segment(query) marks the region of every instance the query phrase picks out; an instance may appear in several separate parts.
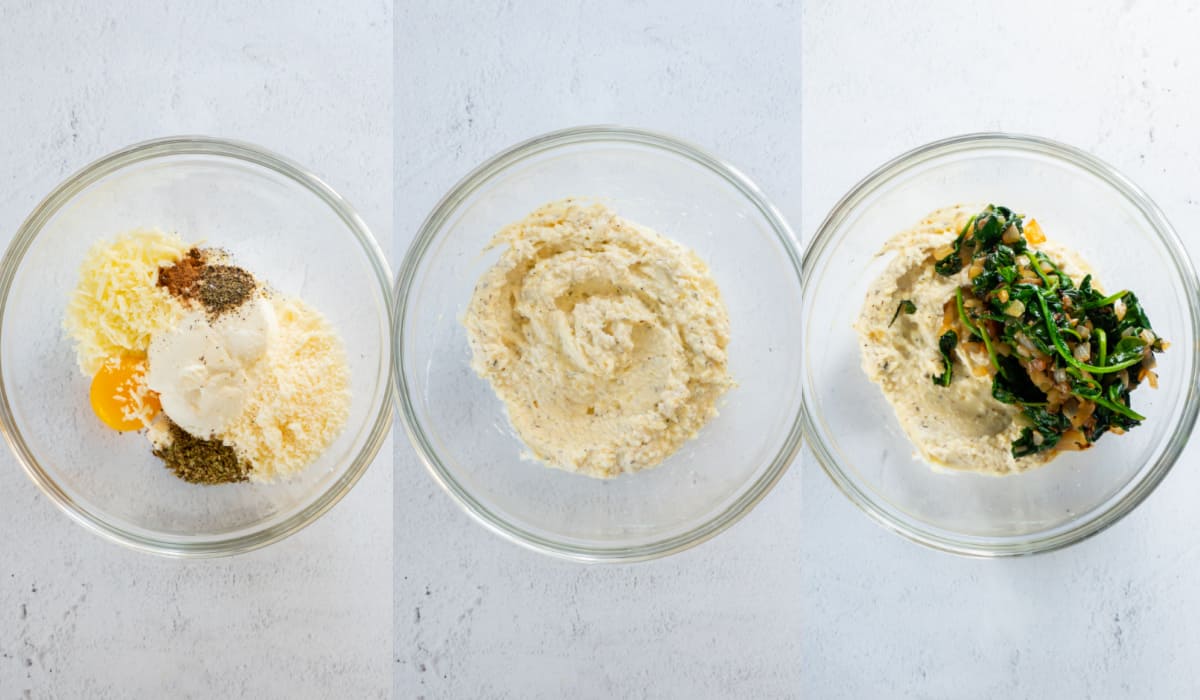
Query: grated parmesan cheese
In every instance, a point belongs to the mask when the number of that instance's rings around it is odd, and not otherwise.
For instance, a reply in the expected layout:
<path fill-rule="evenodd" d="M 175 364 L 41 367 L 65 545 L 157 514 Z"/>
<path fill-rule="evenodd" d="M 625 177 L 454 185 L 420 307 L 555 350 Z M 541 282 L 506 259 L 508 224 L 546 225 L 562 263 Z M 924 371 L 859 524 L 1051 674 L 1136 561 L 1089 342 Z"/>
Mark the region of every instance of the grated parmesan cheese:
<path fill-rule="evenodd" d="M 300 300 L 272 298 L 279 330 L 267 351 L 267 357 L 256 366 L 255 387 L 242 412 L 220 437 L 253 466 L 248 479 L 257 482 L 268 482 L 302 471 L 331 444 L 346 422 L 350 407 L 349 373 L 342 341 L 328 322 L 320 313 Z"/>
<path fill-rule="evenodd" d="M 110 241 L 101 241 L 89 251 L 80 270 L 80 279 L 66 310 L 64 327 L 75 341 L 79 366 L 86 375 L 92 376 L 110 359 L 126 354 L 146 352 L 152 335 L 173 327 L 183 311 L 182 306 L 157 284 L 158 267 L 179 261 L 190 246 L 177 235 L 156 230 L 138 229 L 119 235 Z"/>
<path fill-rule="evenodd" d="M 161 408 L 147 384 L 147 368 L 144 364 L 140 369 L 119 385 L 113 396 L 113 400 L 121 405 L 122 417 L 128 421 L 136 421 L 141 423 L 143 427 L 149 427 L 152 421 L 160 412 Z M 119 358 L 110 361 L 119 363 Z"/>

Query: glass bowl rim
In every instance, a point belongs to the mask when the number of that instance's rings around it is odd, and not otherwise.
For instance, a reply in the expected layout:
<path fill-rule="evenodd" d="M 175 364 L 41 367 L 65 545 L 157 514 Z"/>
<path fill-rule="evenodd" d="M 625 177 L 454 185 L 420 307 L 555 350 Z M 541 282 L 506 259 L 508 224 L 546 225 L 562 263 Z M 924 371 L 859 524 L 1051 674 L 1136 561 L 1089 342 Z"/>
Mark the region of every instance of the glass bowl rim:
<path fill-rule="evenodd" d="M 357 240 L 375 273 L 390 322 L 392 314 L 391 275 L 387 260 L 369 228 L 347 201 L 320 178 L 296 163 L 262 147 L 242 141 L 196 135 L 185 135 L 157 138 L 129 145 L 89 163 L 56 186 L 34 209 L 15 234 L 0 263 L 0 333 L 14 277 L 28 249 L 49 219 L 83 190 L 103 178 L 129 166 L 159 158 L 182 155 L 201 155 L 247 162 L 270 170 L 295 182 L 329 206 Z M 3 379 L 4 354 L 0 350 L 0 431 L 12 452 L 39 490 L 75 521 L 91 532 L 131 549 L 173 558 L 210 558 L 245 553 L 277 542 L 308 526 L 334 506 L 355 485 L 379 451 L 391 426 L 393 381 L 387 376 L 382 402 L 364 445 L 347 470 L 309 505 L 273 526 L 233 536 L 175 539 L 146 536 L 118 527 L 72 500 L 43 469 L 26 444 L 15 421 Z M 395 364 L 388 359 L 386 372 L 390 375 Z"/>
<path fill-rule="evenodd" d="M 1168 252 L 1185 287 L 1188 309 L 1193 327 L 1200 330 L 1200 283 L 1194 266 L 1173 227 L 1150 197 L 1138 186 L 1107 163 L 1081 149 L 1044 137 L 1004 132 L 978 132 L 949 137 L 922 145 L 887 161 L 858 182 L 831 209 L 804 252 L 803 309 L 816 289 L 810 289 L 812 268 L 832 243 L 833 235 L 864 200 L 916 166 L 947 155 L 983 149 L 1042 155 L 1075 166 L 1102 180 L 1134 206 L 1148 222 Z M 1200 363 L 1193 362 L 1183 412 L 1164 452 L 1135 485 L 1114 503 L 1105 502 L 1103 511 L 1089 510 L 1085 517 L 1064 530 L 1061 525 L 1044 534 L 1015 537 L 950 536 L 938 528 L 925 528 L 899 517 L 858 486 L 833 455 L 806 402 L 805 433 L 815 457 L 837 488 L 852 502 L 883 527 L 920 544 L 954 554 L 984 558 L 1022 556 L 1057 550 L 1084 540 L 1112 526 L 1145 500 L 1171 470 L 1191 435 L 1198 413 L 1197 385 L 1200 380 Z M 809 391 L 808 372 L 802 374 L 805 395 Z"/>
<path fill-rule="evenodd" d="M 784 443 L 766 470 L 738 498 L 713 517 L 683 533 L 635 546 L 587 546 L 558 541 L 513 525 L 485 507 L 461 486 L 441 461 L 424 432 L 411 399 L 405 369 L 403 330 L 411 287 L 427 251 L 448 219 L 469 196 L 497 175 L 529 158 L 563 147 L 589 143 L 609 143 L 648 147 L 688 160 L 727 181 L 761 213 L 784 248 L 799 282 L 803 282 L 799 243 L 784 217 L 764 196 L 758 186 L 734 166 L 699 147 L 662 132 L 615 125 L 584 125 L 545 133 L 514 145 L 487 159 L 459 181 L 439 201 L 419 229 L 402 262 L 395 288 L 393 332 L 396 392 L 401 421 L 412 445 L 434 480 L 473 519 L 506 540 L 544 554 L 586 563 L 630 563 L 655 559 L 674 554 L 703 543 L 732 526 L 766 496 L 790 466 L 800 448 L 802 434 L 803 395 Z"/>

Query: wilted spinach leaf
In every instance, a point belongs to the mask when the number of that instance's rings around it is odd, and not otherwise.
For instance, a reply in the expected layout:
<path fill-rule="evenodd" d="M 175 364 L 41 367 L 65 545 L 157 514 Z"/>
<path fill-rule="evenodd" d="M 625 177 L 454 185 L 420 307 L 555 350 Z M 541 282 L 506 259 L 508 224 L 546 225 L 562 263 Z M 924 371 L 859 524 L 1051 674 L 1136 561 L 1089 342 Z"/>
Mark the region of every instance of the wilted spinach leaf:
<path fill-rule="evenodd" d="M 917 306 L 910 300 L 904 299 L 900 301 L 895 312 L 888 325 L 890 327 L 896 320 L 899 315 L 902 311 L 907 315 L 914 314 L 917 310 Z"/>
<path fill-rule="evenodd" d="M 942 357 L 944 370 L 940 375 L 931 376 L 933 383 L 944 387 L 949 386 L 952 380 L 953 372 L 953 353 L 958 343 L 958 337 L 955 331 L 949 330 L 939 338 L 939 350 Z"/>

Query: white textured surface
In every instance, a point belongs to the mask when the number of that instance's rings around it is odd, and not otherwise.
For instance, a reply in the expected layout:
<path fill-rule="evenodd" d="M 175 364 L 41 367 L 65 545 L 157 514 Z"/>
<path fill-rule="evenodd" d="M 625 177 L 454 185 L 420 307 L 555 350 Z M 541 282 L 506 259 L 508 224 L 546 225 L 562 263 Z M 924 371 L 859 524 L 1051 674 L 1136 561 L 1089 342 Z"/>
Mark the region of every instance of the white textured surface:
<path fill-rule="evenodd" d="M 558 562 L 511 545 L 479 527 L 435 486 L 406 444 L 396 441 L 396 696 L 529 698 L 592 697 L 781 697 L 793 691 L 800 678 L 801 572 L 796 559 L 801 540 L 799 474 L 790 473 L 748 518 L 704 546 L 664 560 L 632 566 L 585 566 Z M 396 132 L 397 245 L 404 248 L 438 198 L 479 162 L 519 140 L 571 125 L 611 122 L 662 130 L 699 144 L 741 167 L 794 221 L 799 214 L 800 9 L 791 1 L 751 11 L 729 3 L 666 2 L 503 3 L 483 10 L 471 3 L 431 1 L 397 6 L 397 63 Z"/>
<path fill-rule="evenodd" d="M 801 570 L 803 688 L 810 697 L 1165 698 L 1200 694 L 1200 588 L 1195 583 L 1200 566 L 1195 499 L 1200 489 L 1200 444 L 1193 443 L 1160 488 L 1135 512 L 1114 528 L 1065 551 L 1020 560 L 975 561 L 929 551 L 882 530 L 839 494 L 806 451 L 801 458 L 804 532 L 795 566 Z M 799 227 L 806 240 L 840 196 L 874 167 L 908 149 L 956 133 L 997 129 L 1045 135 L 1091 151 L 1131 177 L 1157 201 L 1195 255 L 1200 255 L 1193 224 L 1200 214 L 1200 147 L 1195 126 L 1200 122 L 1200 56 L 1195 47 L 1200 11 L 1192 1 L 1168 2 L 1041 2 L 989 3 L 867 3 L 809 2 L 804 7 L 804 213 Z"/>
<path fill-rule="evenodd" d="M 96 538 L 74 524 L 39 493 L 5 449 L 0 454 L 0 697 L 289 697 L 387 697 L 391 678 L 391 447 L 389 443 L 354 491 L 319 522 L 284 542 L 258 552 L 224 560 L 180 562 L 134 553 Z M 310 167 L 350 200 L 385 242 L 391 226 L 391 3 L 377 0 L 339 9 L 275 1 L 252 6 L 199 4 L 122 3 L 123 11 L 106 11 L 103 3 L 6 0 L 0 4 L 0 239 L 4 245 L 37 201 L 69 173 L 117 147 L 156 136 L 183 133 L 218 135 L 254 141 Z"/>

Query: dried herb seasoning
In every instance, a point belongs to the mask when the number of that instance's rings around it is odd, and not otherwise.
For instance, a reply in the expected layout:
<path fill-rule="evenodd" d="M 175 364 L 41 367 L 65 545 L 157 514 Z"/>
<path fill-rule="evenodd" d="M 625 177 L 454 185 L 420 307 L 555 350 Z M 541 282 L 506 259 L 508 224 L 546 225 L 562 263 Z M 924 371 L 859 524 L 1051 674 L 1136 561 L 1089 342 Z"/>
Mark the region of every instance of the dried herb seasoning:
<path fill-rule="evenodd" d="M 210 314 L 217 316 L 240 306 L 253 295 L 256 285 L 254 277 L 247 271 L 239 267 L 227 265 L 207 265 L 201 270 L 198 294 L 198 298 Z"/>
<path fill-rule="evenodd" d="M 250 467 L 249 463 L 239 459 L 232 447 L 219 440 L 198 438 L 187 432 L 171 421 L 169 425 L 170 444 L 154 450 L 153 454 L 163 460 L 166 466 L 179 478 L 190 483 L 209 485 L 247 481 Z"/>

